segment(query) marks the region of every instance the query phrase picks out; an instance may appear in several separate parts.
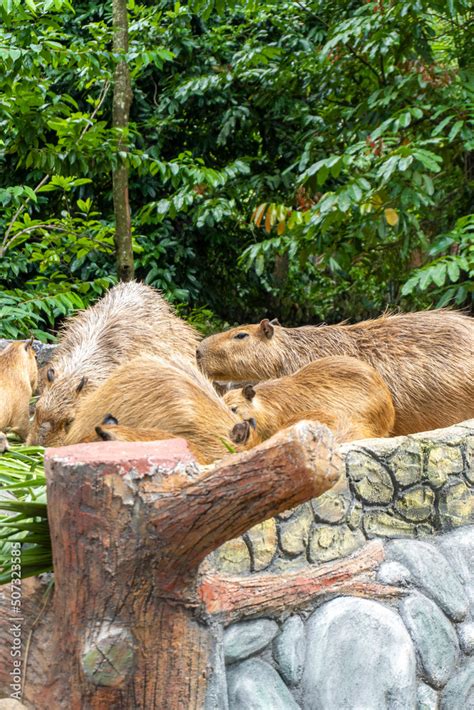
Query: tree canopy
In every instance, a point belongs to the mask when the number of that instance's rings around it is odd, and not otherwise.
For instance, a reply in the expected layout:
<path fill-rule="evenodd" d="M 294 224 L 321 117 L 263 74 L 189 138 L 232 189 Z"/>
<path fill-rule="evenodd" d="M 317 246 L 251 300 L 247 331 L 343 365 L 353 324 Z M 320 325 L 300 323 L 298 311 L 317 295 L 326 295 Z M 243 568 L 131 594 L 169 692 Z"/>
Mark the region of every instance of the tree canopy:
<path fill-rule="evenodd" d="M 136 276 L 159 288 L 199 325 L 215 319 L 228 322 L 252 320 L 264 315 L 279 316 L 287 324 L 371 317 L 388 308 L 410 309 L 449 305 L 472 307 L 474 266 L 474 13 L 471 0 L 270 0 L 254 1 L 128 2 L 129 44 L 126 54 L 113 51 L 112 4 L 89 0 L 0 0 L 0 300 L 2 336 L 15 337 L 32 332 L 45 339 L 63 316 L 95 299 L 115 280 L 112 174 L 120 161 L 127 163 Z M 130 72 L 133 96 L 128 129 L 112 126 L 114 69 L 125 59 Z"/>

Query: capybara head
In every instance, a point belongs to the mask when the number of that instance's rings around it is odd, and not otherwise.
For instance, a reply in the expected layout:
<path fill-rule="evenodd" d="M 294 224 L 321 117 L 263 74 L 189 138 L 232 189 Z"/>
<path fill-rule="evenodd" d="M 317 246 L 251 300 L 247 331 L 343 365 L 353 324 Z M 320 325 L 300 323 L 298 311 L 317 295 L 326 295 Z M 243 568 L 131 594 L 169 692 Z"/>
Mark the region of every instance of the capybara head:
<path fill-rule="evenodd" d="M 208 337 L 201 342 L 196 352 L 196 357 L 199 367 L 212 379 L 222 381 L 258 381 L 278 376 L 280 372 L 284 353 L 278 346 L 278 332 L 280 325 L 277 319 L 264 319 L 258 324 L 243 325 Z"/>
<path fill-rule="evenodd" d="M 247 385 L 241 389 L 233 389 L 227 392 L 224 396 L 224 401 L 231 410 L 235 414 L 245 421 L 247 420 L 251 420 L 255 422 L 256 408 L 258 405 L 258 400 L 255 401 L 256 391 L 252 385 Z"/>
<path fill-rule="evenodd" d="M 229 435 L 231 441 L 238 445 L 244 445 L 253 439 L 255 440 L 254 446 L 261 441 L 257 438 L 255 433 L 256 429 L 256 420 L 252 417 L 234 425 Z"/>
<path fill-rule="evenodd" d="M 46 371 L 46 386 L 37 404 L 34 417 L 28 438 L 28 443 L 43 446 L 59 446 L 63 444 L 66 435 L 73 423 L 78 399 L 87 389 L 87 377 L 83 376 L 72 382 L 70 377 L 60 376 L 52 366 Z"/>

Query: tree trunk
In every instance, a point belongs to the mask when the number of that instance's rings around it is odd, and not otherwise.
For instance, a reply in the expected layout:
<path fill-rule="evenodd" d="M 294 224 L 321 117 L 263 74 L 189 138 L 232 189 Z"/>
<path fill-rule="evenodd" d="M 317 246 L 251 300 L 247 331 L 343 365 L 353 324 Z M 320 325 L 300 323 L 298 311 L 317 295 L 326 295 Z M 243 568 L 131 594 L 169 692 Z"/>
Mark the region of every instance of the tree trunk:
<path fill-rule="evenodd" d="M 55 573 L 54 600 L 48 612 L 49 625 L 32 642 L 43 647 L 47 638 L 50 642 L 48 655 L 37 672 L 29 674 L 24 697 L 36 710 L 53 707 L 138 709 L 191 710 L 204 707 L 220 625 L 211 621 L 200 591 L 202 576 L 197 572 L 203 559 L 221 544 L 267 518 L 326 492 L 336 481 L 338 471 L 329 430 L 306 422 L 279 434 L 253 450 L 228 457 L 211 468 L 199 469 L 182 440 L 136 443 L 111 442 L 50 449 L 47 453 L 48 507 Z"/>
<path fill-rule="evenodd" d="M 117 163 L 113 171 L 113 196 L 115 220 L 115 237 L 117 272 L 120 281 L 128 281 L 134 278 L 134 266 L 132 246 L 131 225 L 128 185 L 128 164 L 126 154 L 128 150 L 128 139 L 127 134 L 129 123 L 129 115 L 132 98 L 130 74 L 127 62 L 125 57 L 117 64 L 114 75 L 113 118 L 112 124 L 119 134 L 117 146 Z M 124 55 L 128 50 L 128 21 L 126 0 L 112 0 L 113 14 L 113 50 L 115 55 Z"/>

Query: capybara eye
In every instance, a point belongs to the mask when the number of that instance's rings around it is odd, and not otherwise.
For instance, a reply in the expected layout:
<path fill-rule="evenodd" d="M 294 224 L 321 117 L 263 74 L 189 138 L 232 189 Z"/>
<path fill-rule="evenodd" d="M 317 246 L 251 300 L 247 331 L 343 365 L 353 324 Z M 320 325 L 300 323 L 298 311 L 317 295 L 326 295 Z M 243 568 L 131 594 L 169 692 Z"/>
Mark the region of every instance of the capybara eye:
<path fill-rule="evenodd" d="M 234 406 L 230 408 L 233 413 L 237 413 L 237 408 L 238 407 Z"/>
<path fill-rule="evenodd" d="M 234 339 L 238 339 L 240 340 L 245 338 L 248 337 L 249 334 L 244 332 L 243 332 L 236 334 L 234 337 Z"/>

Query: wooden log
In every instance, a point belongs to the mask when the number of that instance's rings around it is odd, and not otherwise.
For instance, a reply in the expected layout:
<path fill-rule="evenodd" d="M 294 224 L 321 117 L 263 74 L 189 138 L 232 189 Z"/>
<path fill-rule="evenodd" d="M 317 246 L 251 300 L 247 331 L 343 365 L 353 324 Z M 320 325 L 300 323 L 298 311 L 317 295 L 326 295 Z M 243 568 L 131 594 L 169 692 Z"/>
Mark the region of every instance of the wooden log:
<path fill-rule="evenodd" d="M 115 442 L 67 447 L 47 451 L 48 506 L 56 582 L 52 626 L 52 651 L 48 660 L 50 671 L 41 692 L 27 687 L 25 697 L 37 710 L 53 707 L 84 708 L 158 708 L 162 710 L 189 710 L 203 706 L 215 643 L 213 627 L 198 616 L 201 604 L 197 591 L 199 564 L 210 551 L 269 517 L 326 492 L 336 481 L 339 468 L 332 449 L 332 437 L 326 428 L 302 422 L 251 451 L 228 457 L 215 466 L 202 471 L 194 464 L 184 442 L 132 443 Z"/>
<path fill-rule="evenodd" d="M 208 573 L 203 576 L 199 588 L 199 595 L 202 603 L 201 612 L 203 616 L 216 616 L 225 624 L 242 619 L 268 614 L 276 615 L 306 606 L 317 597 L 333 595 L 346 595 L 387 598 L 400 596 L 405 591 L 397 587 L 378 584 L 374 581 L 373 573 L 384 559 L 384 550 L 382 541 L 372 541 L 350 557 L 284 574 L 260 573 L 245 577 Z"/>

